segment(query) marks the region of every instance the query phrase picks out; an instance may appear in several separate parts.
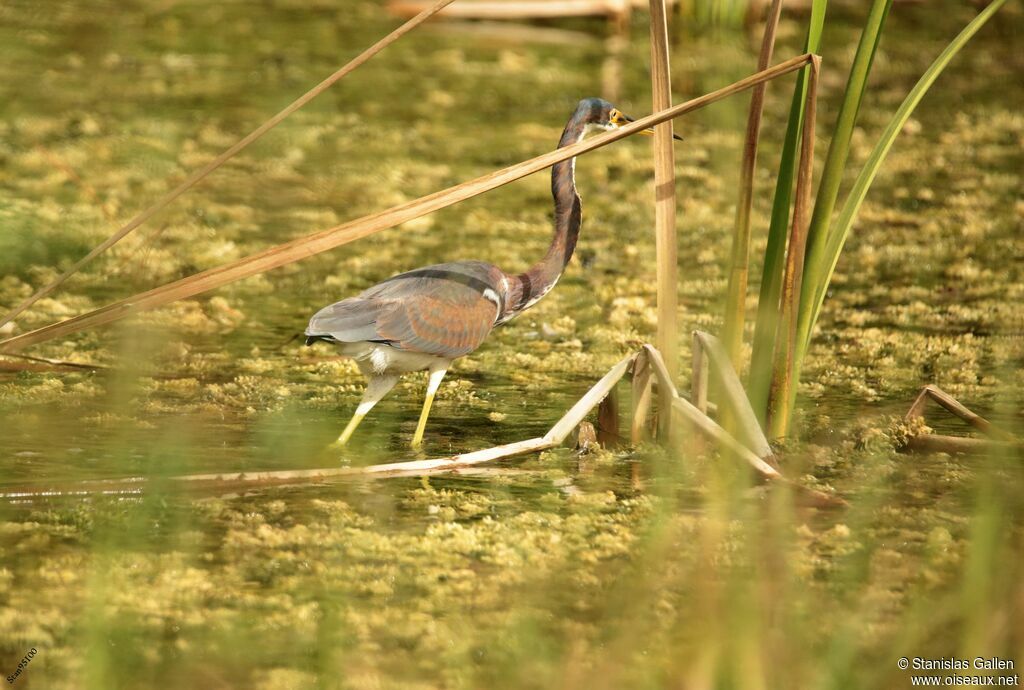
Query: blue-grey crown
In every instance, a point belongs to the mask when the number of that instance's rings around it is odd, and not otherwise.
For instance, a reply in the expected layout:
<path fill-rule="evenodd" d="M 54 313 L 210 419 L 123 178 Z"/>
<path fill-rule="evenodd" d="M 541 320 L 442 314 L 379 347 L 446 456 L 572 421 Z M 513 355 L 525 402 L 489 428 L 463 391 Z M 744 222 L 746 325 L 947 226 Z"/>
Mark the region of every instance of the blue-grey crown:
<path fill-rule="evenodd" d="M 594 97 L 582 99 L 579 103 L 574 114 L 574 119 L 587 123 L 607 123 L 614 106 L 606 100 Z"/>

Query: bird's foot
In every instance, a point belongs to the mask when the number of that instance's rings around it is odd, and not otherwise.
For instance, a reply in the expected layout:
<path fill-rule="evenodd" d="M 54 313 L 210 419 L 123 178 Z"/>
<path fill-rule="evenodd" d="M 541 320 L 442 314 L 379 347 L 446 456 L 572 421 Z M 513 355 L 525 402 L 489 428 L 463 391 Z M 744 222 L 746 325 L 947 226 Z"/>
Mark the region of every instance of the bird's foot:
<path fill-rule="evenodd" d="M 351 464 L 352 460 L 352 454 L 349 448 L 345 442 L 339 439 L 323 447 L 321 454 L 325 462 L 335 461 L 342 466 L 347 466 Z"/>
<path fill-rule="evenodd" d="M 420 423 L 417 428 L 410 442 L 410 448 L 414 451 L 418 451 L 422 450 L 425 427 L 425 420 L 421 419 Z"/>

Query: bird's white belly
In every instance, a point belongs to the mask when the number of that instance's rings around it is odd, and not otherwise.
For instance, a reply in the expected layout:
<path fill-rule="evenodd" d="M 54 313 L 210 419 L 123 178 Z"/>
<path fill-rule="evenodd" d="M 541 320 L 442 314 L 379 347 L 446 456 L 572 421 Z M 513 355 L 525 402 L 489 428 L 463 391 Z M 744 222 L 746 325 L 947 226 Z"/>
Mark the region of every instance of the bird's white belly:
<path fill-rule="evenodd" d="M 356 360 L 361 371 L 367 376 L 387 374 L 399 374 L 435 368 L 439 365 L 446 364 L 448 360 L 429 354 L 406 351 L 383 344 L 367 342 L 358 342 L 342 344 L 342 353 Z"/>

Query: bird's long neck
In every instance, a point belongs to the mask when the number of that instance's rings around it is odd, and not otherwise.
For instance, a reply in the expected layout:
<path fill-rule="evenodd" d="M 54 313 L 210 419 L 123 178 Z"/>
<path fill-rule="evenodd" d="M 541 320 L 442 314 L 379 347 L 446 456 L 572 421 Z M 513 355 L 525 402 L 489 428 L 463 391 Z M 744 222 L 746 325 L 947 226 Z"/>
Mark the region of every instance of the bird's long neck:
<path fill-rule="evenodd" d="M 551 184 L 555 207 L 554 218 L 554 233 L 549 247 L 544 257 L 525 272 L 512 280 L 512 298 L 508 303 L 514 313 L 530 307 L 554 287 L 572 256 L 575 249 L 582 222 L 581 200 L 575 187 L 575 157 L 555 164 L 552 169 Z M 559 148 L 575 144 L 583 138 L 586 130 L 585 121 L 576 114 L 567 124 L 559 143 Z"/>

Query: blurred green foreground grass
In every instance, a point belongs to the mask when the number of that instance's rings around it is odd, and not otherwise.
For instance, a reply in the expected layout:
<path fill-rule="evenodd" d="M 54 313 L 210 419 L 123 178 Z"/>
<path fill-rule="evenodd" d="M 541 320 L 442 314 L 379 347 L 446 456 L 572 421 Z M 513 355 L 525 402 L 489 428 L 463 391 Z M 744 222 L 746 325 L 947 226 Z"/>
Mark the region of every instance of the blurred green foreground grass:
<path fill-rule="evenodd" d="M 800 437 L 782 452 L 788 477 L 848 499 L 848 510 L 805 508 L 786 488 L 759 489 L 726 461 L 700 449 L 675 456 L 650 446 L 578 459 L 568 448 L 504 465 L 494 473 L 259 490 L 245 495 L 182 495 L 159 477 L 200 471 L 316 467 L 341 461 L 321 453 L 358 400 L 361 381 L 353 366 L 290 340 L 313 311 L 400 270 L 447 259 L 480 258 L 518 271 L 543 252 L 549 233 L 549 184 L 543 174 L 371 239 L 112 328 L 46 344 L 32 354 L 111 366 L 101 371 L 0 373 L 0 461 L 6 485 L 145 475 L 153 480 L 144 495 L 0 503 L 0 672 L 6 678 L 30 648 L 39 650 L 13 687 L 50 689 L 177 688 L 609 688 L 905 688 L 911 683 L 898 658 L 998 656 L 1024 664 L 1024 467 L 1020 455 L 910 457 L 894 451 L 891 415 L 904 413 L 920 386 L 934 382 L 1013 431 L 1024 432 L 1024 242 L 1021 237 L 1024 132 L 1020 6 L 1010 6 L 952 66 L 902 137 L 872 192 L 840 267 L 801 386 Z M 11 306 L 105 237 L 117 225 L 393 25 L 376 2 L 154 3 L 17 2 L 0 5 L 0 305 Z M 20 332 L 550 149 L 576 99 L 599 94 L 604 44 L 536 45 L 427 28 L 401 41 L 282 126 L 16 322 Z M 440 393 L 426 437 L 431 456 L 479 448 L 541 434 L 608 366 L 655 332 L 649 141 L 628 141 L 578 161 L 586 218 L 577 259 L 553 294 L 453 370 Z M 684 119 L 678 158 L 682 327 L 718 330 L 747 100 L 741 97 Z M 912 81 L 973 11 L 964 3 L 894 8 L 861 125 L 876 132 Z M 751 72 L 757 39 L 723 30 L 684 36 L 672 56 L 677 97 L 694 97 Z M 425 381 L 411 376 L 361 427 L 347 462 L 403 459 Z M 760 250 L 792 80 L 770 87 L 755 209 L 755 257 Z M 862 10 L 841 4 L 831 9 L 820 117 L 833 118 Z M 623 111 L 648 112 L 646 26 L 638 13 L 623 64 Z M 779 58 L 798 52 L 805 18 L 787 14 L 780 31 Z M 603 24 L 579 20 L 565 26 L 600 37 Z M 859 132 L 851 155 L 862 160 L 873 137 Z M 939 415 L 936 428 L 963 433 Z"/>

